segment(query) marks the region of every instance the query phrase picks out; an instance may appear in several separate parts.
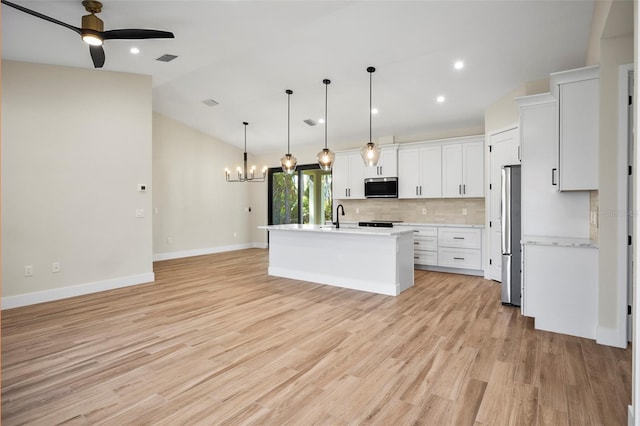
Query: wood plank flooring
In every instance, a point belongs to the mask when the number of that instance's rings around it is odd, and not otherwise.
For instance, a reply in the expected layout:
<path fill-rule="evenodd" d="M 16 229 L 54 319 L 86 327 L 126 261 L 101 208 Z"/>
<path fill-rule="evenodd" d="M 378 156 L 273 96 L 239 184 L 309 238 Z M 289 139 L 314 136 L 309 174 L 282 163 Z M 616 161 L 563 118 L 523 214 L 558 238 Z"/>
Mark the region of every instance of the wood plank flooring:
<path fill-rule="evenodd" d="M 89 424 L 220 425 L 360 425 L 625 425 L 631 394 L 631 351 L 597 345 L 594 341 L 534 330 L 532 320 L 520 316 L 518 309 L 500 305 L 498 284 L 480 278 L 416 270 L 415 286 L 396 298 L 267 276 L 267 250 L 249 250 L 159 262 L 154 265 L 157 282 L 2 312 L 2 425 L 85 425 Z"/>

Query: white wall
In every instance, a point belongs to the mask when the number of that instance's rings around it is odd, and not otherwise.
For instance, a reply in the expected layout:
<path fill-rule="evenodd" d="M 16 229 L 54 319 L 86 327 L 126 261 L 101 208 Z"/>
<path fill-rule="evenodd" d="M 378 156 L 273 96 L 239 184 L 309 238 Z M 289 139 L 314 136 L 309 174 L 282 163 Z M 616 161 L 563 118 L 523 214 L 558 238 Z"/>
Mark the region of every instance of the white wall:
<path fill-rule="evenodd" d="M 2 86 L 2 247 L 3 307 L 16 306 L 153 280 L 151 237 L 151 193 L 138 193 L 137 183 L 151 183 L 151 80 L 148 76 L 7 61 L 2 61 Z M 24 265 L 33 265 L 33 277 L 24 277 Z M 61 263 L 61 272 L 52 274 L 52 261 Z M 145 209 L 145 218 L 136 218 L 136 209 Z"/>
<path fill-rule="evenodd" d="M 243 151 L 160 114 L 153 113 L 153 253 L 156 260 L 233 250 L 253 246 L 249 228 L 250 218 L 256 214 L 245 211 L 249 205 L 249 187 L 266 194 L 267 183 L 226 183 L 224 175 L 225 167 L 232 171 L 242 165 Z M 238 137 L 243 138 L 244 132 L 242 124 L 238 123 Z M 248 141 L 252 140 L 251 125 L 246 132 Z M 249 167 L 253 164 L 254 157 L 249 152 Z M 255 163 L 260 169 L 263 163 Z"/>
<path fill-rule="evenodd" d="M 618 280 L 626 280 L 626 277 L 619 277 L 617 267 L 620 243 L 618 232 L 618 220 L 626 221 L 626 211 L 618 211 L 618 171 L 627 165 L 618 164 L 618 79 L 619 65 L 633 63 L 633 34 L 626 36 L 601 39 L 600 74 L 600 109 L 599 210 L 599 243 L 600 249 L 599 272 L 599 327 L 611 329 L 626 328 L 625 324 L 618 324 L 619 310 L 625 308 L 617 305 L 618 293 L 617 286 Z"/>

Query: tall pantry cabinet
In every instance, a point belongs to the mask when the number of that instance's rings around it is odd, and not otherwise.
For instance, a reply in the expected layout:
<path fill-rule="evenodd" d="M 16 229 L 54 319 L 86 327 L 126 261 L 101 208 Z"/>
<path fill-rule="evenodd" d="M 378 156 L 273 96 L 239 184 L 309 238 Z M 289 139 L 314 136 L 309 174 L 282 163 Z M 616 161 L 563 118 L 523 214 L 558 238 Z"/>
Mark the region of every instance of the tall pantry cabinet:
<path fill-rule="evenodd" d="M 593 339 L 596 339 L 598 302 L 598 247 L 589 238 L 590 202 L 588 189 L 597 189 L 597 159 L 598 139 L 597 128 L 599 104 L 593 81 L 580 80 L 572 83 L 571 76 L 584 75 L 582 69 L 574 73 L 562 73 L 562 79 L 551 78 L 552 92 L 515 99 L 520 108 L 520 124 L 522 164 L 522 315 L 535 317 L 535 328 Z"/>

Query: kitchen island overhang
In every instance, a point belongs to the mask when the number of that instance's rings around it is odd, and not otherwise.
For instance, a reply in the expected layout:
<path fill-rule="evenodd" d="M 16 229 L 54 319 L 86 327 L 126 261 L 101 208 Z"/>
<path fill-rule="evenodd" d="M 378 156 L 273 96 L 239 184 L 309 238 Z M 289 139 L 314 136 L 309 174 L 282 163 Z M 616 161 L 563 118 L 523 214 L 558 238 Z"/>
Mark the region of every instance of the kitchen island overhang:
<path fill-rule="evenodd" d="M 414 285 L 413 228 L 341 228 L 319 225 L 308 225 L 291 224 L 263 226 L 258 227 L 269 231 L 269 275 L 394 296 Z"/>

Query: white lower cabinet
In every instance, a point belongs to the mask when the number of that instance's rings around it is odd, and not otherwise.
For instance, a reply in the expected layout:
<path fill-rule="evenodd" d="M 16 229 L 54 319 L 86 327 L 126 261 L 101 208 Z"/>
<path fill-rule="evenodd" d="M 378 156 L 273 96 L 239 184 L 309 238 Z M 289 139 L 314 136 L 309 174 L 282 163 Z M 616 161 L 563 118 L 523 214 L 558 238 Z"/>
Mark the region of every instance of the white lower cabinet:
<path fill-rule="evenodd" d="M 597 279 L 598 275 L 598 247 L 590 247 L 532 244 L 523 244 L 522 297 L 523 301 L 522 314 L 535 318 L 534 324 L 536 329 L 544 330 L 592 339 L 596 338 L 598 299 Z"/>
<path fill-rule="evenodd" d="M 456 269 L 449 272 L 472 273 L 479 275 L 482 270 L 482 228 L 442 226 L 413 226 L 416 230 L 414 234 L 414 265 L 447 271 L 451 268 Z"/>

